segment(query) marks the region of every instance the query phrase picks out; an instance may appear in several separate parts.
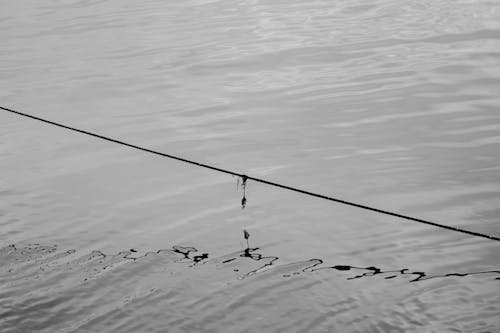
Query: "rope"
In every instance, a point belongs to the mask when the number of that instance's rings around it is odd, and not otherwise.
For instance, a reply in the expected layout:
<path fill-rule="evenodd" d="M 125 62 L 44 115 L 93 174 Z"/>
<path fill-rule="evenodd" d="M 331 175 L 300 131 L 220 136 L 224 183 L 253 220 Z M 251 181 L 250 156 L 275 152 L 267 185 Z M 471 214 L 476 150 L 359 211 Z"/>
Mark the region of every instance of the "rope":
<path fill-rule="evenodd" d="M 364 205 L 324 195 L 277 183 L 260 178 L 255 177 L 225 169 L 175 156 L 139 146 L 115 139 L 87 131 L 55 122 L 28 114 L 4 107 L 0 106 L 0 109 L 17 115 L 29 118 L 62 128 L 125 146 L 138 150 L 168 158 L 200 167 L 242 178 L 244 183 L 248 180 L 291 191 L 318 198 L 350 206 L 383 214 L 411 221 L 425 224 L 440 228 L 497 241 L 500 241 L 499 237 L 445 225 L 414 217 Z"/>

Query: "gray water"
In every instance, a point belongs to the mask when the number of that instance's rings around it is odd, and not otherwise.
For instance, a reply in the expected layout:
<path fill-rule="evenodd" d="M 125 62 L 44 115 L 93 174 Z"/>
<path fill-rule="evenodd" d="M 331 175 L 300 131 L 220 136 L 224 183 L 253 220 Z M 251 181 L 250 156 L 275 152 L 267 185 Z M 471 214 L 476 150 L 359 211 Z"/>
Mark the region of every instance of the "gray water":
<path fill-rule="evenodd" d="M 168 153 L 327 195 L 500 237 L 500 2 L 483 0 L 263 1 L 33 1 L 0 1 L 0 105 Z M 151 155 L 53 127 L 1 111 L 0 122 L 0 332 L 500 332 L 500 245 L 495 242 L 357 209 L 251 182 L 246 185 L 247 208 L 241 209 L 242 190 L 236 178 Z M 250 232 L 249 249 L 243 237 L 243 228 Z"/>

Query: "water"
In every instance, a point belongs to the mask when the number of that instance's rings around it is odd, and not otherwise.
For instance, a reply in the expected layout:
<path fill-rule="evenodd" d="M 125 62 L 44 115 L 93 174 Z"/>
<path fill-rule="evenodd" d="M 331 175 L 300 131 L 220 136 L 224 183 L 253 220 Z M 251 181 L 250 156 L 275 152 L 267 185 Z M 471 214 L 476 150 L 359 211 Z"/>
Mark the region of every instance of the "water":
<path fill-rule="evenodd" d="M 494 1 L 183 1 L 43 1 L 1 2 L 0 7 L 0 95 L 1 105 L 169 153 L 321 193 L 488 234 L 500 235 L 500 4 Z M 246 189 L 247 208 L 240 207 L 242 193 L 235 178 L 142 153 L 1 112 L 0 117 L 0 332 L 222 332 L 500 332 L 500 248 L 498 243 L 351 208 L 250 182 Z M 250 232 L 249 249 L 241 233 L 245 228 Z"/>

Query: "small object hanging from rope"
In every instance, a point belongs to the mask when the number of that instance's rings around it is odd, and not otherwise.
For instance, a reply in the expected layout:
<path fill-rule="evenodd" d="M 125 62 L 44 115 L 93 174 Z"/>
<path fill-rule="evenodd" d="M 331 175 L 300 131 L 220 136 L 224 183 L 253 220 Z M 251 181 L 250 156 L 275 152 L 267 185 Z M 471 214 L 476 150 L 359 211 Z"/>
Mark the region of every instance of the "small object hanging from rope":
<path fill-rule="evenodd" d="M 241 207 L 243 210 L 246 206 L 247 201 L 246 196 L 246 187 L 247 183 L 246 183 L 248 178 L 246 175 L 242 175 L 242 184 L 241 186 L 243 190 L 243 196 L 241 200 Z"/>

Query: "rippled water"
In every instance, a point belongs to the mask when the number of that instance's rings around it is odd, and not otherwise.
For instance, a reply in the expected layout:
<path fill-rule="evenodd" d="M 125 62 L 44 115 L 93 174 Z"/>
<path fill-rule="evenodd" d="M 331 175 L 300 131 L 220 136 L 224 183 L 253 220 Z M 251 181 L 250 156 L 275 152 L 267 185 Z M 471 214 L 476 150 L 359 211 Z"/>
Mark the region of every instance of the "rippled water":
<path fill-rule="evenodd" d="M 495 1 L 396 0 L 351 1 L 42 1 L 0 2 L 0 105 L 183 157 L 329 195 L 488 234 L 500 234 L 500 4 Z M 241 192 L 235 178 L 153 156 L 1 112 L 0 122 L 0 332 L 500 332 L 500 245 L 495 242 L 371 213 L 249 182 L 246 190 L 247 208 L 240 209 Z M 248 248 L 241 231 L 245 228 L 250 234 Z"/>

